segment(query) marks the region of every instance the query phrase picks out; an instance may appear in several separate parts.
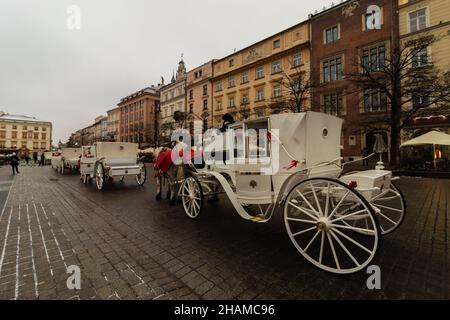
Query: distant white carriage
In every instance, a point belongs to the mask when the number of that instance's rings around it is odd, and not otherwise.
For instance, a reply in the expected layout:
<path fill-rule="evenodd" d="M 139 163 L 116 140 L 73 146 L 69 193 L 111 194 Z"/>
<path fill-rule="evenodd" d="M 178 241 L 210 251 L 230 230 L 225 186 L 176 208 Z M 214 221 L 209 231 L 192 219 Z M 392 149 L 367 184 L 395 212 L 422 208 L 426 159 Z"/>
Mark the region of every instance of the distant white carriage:
<path fill-rule="evenodd" d="M 79 168 L 79 164 L 81 152 L 81 148 L 63 148 L 58 152 L 52 156 L 51 160 L 51 164 L 52 168 L 56 169 L 59 173 L 64 175 L 68 171 L 77 171 Z"/>
<path fill-rule="evenodd" d="M 105 182 L 112 178 L 118 177 L 122 182 L 126 176 L 134 176 L 138 185 L 143 185 L 146 180 L 146 169 L 144 163 L 141 163 L 138 158 L 138 145 L 134 143 L 118 142 L 98 142 L 91 146 L 82 146 L 82 155 L 80 163 L 80 169 L 81 179 L 85 185 L 91 179 L 95 180 L 96 185 L 99 190 L 103 189 Z"/>
<path fill-rule="evenodd" d="M 268 222 L 277 207 L 282 208 L 287 232 L 296 249 L 309 261 L 316 266 L 329 272 L 346 274 L 356 272 L 368 266 L 377 252 L 381 235 L 394 231 L 404 219 L 405 205 L 402 194 L 392 183 L 392 172 L 383 170 L 372 170 L 344 175 L 340 147 L 342 119 L 320 113 L 308 112 L 293 114 L 281 114 L 233 124 L 228 129 L 225 145 L 232 148 L 232 152 L 224 152 L 227 148 L 216 147 L 212 153 L 222 152 L 226 161 L 216 160 L 203 166 L 191 167 L 178 192 L 185 212 L 190 219 L 197 219 L 201 213 L 206 199 L 225 193 L 240 216 L 246 220 L 261 223 Z M 242 149 L 234 150 L 230 142 L 244 136 Z M 261 134 L 267 135 L 266 144 L 260 144 Z M 245 133 L 254 128 L 257 136 Z"/>

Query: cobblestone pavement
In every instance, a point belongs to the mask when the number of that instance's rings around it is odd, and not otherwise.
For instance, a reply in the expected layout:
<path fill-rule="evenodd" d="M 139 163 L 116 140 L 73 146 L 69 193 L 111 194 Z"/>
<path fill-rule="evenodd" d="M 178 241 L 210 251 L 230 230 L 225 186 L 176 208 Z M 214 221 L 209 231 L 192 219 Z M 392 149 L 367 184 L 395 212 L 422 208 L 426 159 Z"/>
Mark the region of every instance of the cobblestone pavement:
<path fill-rule="evenodd" d="M 9 198 L 0 214 L 0 298 L 5 299 L 141 299 L 384 299 L 425 298 L 450 299 L 448 246 L 450 181 L 410 178 L 401 179 L 397 184 L 405 194 L 408 210 L 404 224 L 394 234 L 386 236 L 373 263 L 382 267 L 382 290 L 369 291 L 366 286 L 367 273 L 362 272 L 352 275 L 338 276 L 319 270 L 303 259 L 290 242 L 279 213 L 268 225 L 253 224 L 240 219 L 223 196 L 218 203 L 207 204 L 198 222 L 187 219 L 180 207 L 171 207 L 166 201 L 156 202 L 154 198 L 155 183 L 150 178 L 144 187 L 138 187 L 133 179 L 109 184 L 101 193 L 92 185 L 82 185 L 77 174 L 61 176 L 49 168 L 24 167 L 13 182 Z M 82 275 L 81 290 L 69 290 L 66 285 L 67 275 L 66 268 L 70 265 L 80 265 Z M 0 186 L 6 189 L 11 176 L 2 174 Z"/>

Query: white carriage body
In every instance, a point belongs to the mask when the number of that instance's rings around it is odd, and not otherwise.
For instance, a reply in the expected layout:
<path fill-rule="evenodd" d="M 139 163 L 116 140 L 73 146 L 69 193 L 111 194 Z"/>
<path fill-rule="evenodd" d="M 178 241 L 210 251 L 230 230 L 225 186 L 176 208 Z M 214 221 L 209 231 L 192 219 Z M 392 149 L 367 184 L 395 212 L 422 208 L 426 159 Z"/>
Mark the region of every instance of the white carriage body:
<path fill-rule="evenodd" d="M 51 166 L 54 168 L 58 168 L 60 169 L 63 165 L 65 169 L 66 168 L 70 169 L 74 169 L 78 167 L 78 162 L 80 158 L 79 158 L 81 154 L 81 149 L 79 148 L 62 148 L 58 153 L 58 154 L 51 157 Z"/>
<path fill-rule="evenodd" d="M 103 165 L 106 175 L 110 177 L 132 175 L 138 175 L 141 171 L 142 164 L 137 164 L 138 145 L 134 143 L 118 142 L 98 142 L 91 146 L 83 146 L 82 157 L 80 163 L 80 173 L 89 175 L 93 178 L 95 167 L 99 162 Z"/>
<path fill-rule="evenodd" d="M 281 192 L 289 190 L 289 186 L 305 178 L 300 175 L 295 177 L 295 173 L 306 171 L 310 178 L 315 176 L 337 178 L 341 172 L 340 161 L 340 143 L 342 119 L 322 113 L 312 112 L 305 113 L 279 114 L 242 122 L 231 125 L 226 137 L 226 142 L 219 141 L 214 149 L 220 152 L 220 144 L 227 145 L 228 150 L 233 150 L 235 146 L 229 143 L 235 139 L 238 131 L 245 132 L 254 128 L 258 132 L 269 132 L 268 150 L 264 150 L 264 156 L 259 155 L 250 148 L 249 137 L 246 137 L 244 145 L 244 154 L 237 155 L 232 152 L 228 152 L 228 157 L 225 164 L 221 161 L 214 161 L 212 165 L 207 166 L 203 171 L 207 173 L 215 172 L 228 174 L 236 188 L 236 195 L 239 202 L 249 204 L 262 204 L 275 203 Z M 293 166 L 293 160 L 298 162 Z"/>

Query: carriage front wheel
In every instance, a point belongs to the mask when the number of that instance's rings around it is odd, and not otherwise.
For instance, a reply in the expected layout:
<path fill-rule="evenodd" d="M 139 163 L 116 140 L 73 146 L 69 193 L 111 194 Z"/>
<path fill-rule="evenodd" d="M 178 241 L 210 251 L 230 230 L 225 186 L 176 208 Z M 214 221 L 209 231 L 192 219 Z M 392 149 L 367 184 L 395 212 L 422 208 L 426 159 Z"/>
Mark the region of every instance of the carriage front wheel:
<path fill-rule="evenodd" d="M 136 175 L 136 180 L 139 186 L 145 185 L 144 184 L 146 180 L 146 169 L 145 165 L 143 165 L 140 170 L 140 173 Z"/>
<path fill-rule="evenodd" d="M 357 272 L 367 267 L 376 254 L 380 240 L 380 229 L 373 208 L 360 194 L 342 182 L 326 178 L 312 178 L 304 181 L 295 186 L 288 194 L 284 207 L 284 220 L 289 237 L 298 251 L 313 265 L 329 272 L 340 274 L 347 274 Z M 364 226 L 354 227 L 348 222 L 364 220 Z"/>
<path fill-rule="evenodd" d="M 180 193 L 182 200 L 183 207 L 186 214 L 190 219 L 196 219 L 201 214 L 203 207 L 203 193 L 201 185 L 197 178 L 193 176 L 186 178 L 183 182 L 180 189 Z"/>
<path fill-rule="evenodd" d="M 104 186 L 105 181 L 105 177 L 104 168 L 102 163 L 98 163 L 98 164 L 96 167 L 96 173 L 95 175 L 97 188 L 98 190 L 102 190 Z"/>

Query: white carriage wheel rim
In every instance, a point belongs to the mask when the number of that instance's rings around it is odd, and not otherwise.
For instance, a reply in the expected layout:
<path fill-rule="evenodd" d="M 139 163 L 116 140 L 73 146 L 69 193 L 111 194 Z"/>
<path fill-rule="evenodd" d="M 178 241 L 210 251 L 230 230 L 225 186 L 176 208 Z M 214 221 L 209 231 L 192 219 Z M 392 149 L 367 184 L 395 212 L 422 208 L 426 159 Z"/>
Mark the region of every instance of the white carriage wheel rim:
<path fill-rule="evenodd" d="M 397 229 L 403 220 L 405 215 L 405 205 L 404 200 L 400 192 L 396 186 L 392 182 L 390 185 L 390 191 L 385 196 L 387 197 L 382 197 L 375 200 L 370 203 L 382 212 L 377 212 L 378 218 L 380 222 L 380 228 L 383 235 L 388 234 Z M 389 197 L 394 197 L 396 202 L 398 200 L 399 208 L 388 206 L 378 203 L 379 202 L 384 200 Z M 391 210 L 395 212 L 400 212 L 397 219 L 392 219 L 394 218 L 389 216 L 385 213 L 387 212 L 383 213 L 383 209 Z M 392 227 L 387 229 L 383 229 L 382 221 L 388 221 Z M 393 196 L 388 194 L 393 193 Z"/>
<path fill-rule="evenodd" d="M 377 223 L 372 214 L 368 205 L 358 197 L 357 198 L 371 219 L 373 228 L 373 244 L 371 249 L 365 247 L 370 253 L 363 263 L 355 263 L 355 259 L 348 250 L 342 243 L 343 238 L 349 240 L 351 237 L 341 232 L 340 228 L 344 229 L 345 226 L 336 227 L 333 223 L 331 225 L 330 232 L 326 232 L 318 230 L 303 249 L 294 237 L 312 230 L 314 228 L 308 228 L 294 234 L 288 221 L 293 219 L 288 216 L 289 205 L 293 195 L 303 183 L 300 183 L 288 195 L 284 209 L 284 220 L 289 237 L 296 248 L 302 255 L 305 258 L 314 265 L 328 272 L 340 274 L 348 274 L 360 271 L 366 267 L 373 259 L 377 251 L 379 240 L 379 235 L 377 231 Z M 340 247 L 347 255 L 347 259 L 350 258 L 353 262 L 355 266 L 352 268 L 341 269 L 339 265 L 339 258 L 336 257 L 336 252 L 335 247 Z M 332 267 L 322 264 L 322 261 L 325 241 L 327 241 L 331 249 L 336 267 Z M 307 251 L 310 247 L 319 237 L 321 242 L 319 256 L 317 260 L 308 254 Z M 312 210 L 318 220 L 309 220 L 309 223 L 318 222 L 320 218 L 323 218 L 325 214 L 333 215 L 334 210 L 323 213 L 319 205 L 319 209 Z M 331 180 L 319 179 L 312 179 L 304 182 L 305 183 L 310 182 L 316 183 L 320 181 L 324 181 L 328 183 L 328 189 L 331 182 L 341 187 L 344 186 Z M 330 221 L 335 222 L 337 218 Z M 349 193 L 354 191 L 347 190 Z M 355 242 L 358 240 L 351 239 Z M 307 222 L 305 220 L 300 222 Z M 339 234 L 341 238 L 337 237 Z M 356 214 L 354 212 L 350 214 Z"/>
<path fill-rule="evenodd" d="M 145 167 L 143 167 L 140 169 L 140 173 L 136 175 L 136 179 L 138 184 L 141 185 L 145 183 L 146 171 Z"/>
<path fill-rule="evenodd" d="M 190 177 L 188 177 L 184 182 L 182 186 L 182 198 L 183 206 L 187 215 L 191 218 L 196 218 L 200 214 L 201 206 L 201 194 L 196 180 Z"/>
<path fill-rule="evenodd" d="M 100 165 L 98 166 L 97 167 L 96 181 L 97 185 L 98 188 L 102 188 L 103 186 L 104 181 L 103 174 L 102 170 L 99 168 L 103 167 Z"/>

